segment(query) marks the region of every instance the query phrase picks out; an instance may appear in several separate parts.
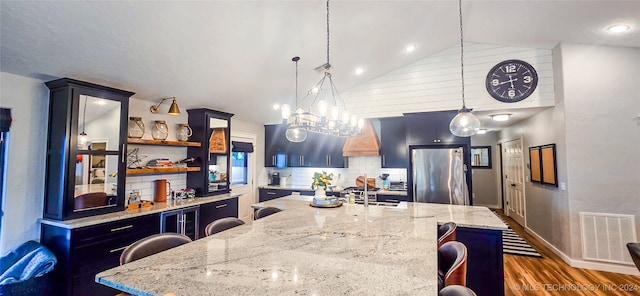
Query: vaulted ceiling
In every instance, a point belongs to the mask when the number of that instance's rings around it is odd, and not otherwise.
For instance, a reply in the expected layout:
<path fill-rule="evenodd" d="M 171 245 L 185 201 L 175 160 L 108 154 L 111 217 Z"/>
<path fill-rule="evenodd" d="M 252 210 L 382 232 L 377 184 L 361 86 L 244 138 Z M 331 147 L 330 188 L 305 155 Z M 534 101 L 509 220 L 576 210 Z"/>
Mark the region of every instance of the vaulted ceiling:
<path fill-rule="evenodd" d="M 322 77 L 312 69 L 326 63 L 326 2 L 309 0 L 291 1 L 83 1 L 4 1 L 0 1 L 0 71 L 46 80 L 67 77 L 103 84 L 136 92 L 135 98 L 157 102 L 162 97 L 177 97 L 181 108 L 204 107 L 235 113 L 237 118 L 258 123 L 278 122 L 278 113 L 271 108 L 274 103 L 293 102 L 295 69 L 291 58 L 299 55 L 299 83 L 301 91 L 310 87 Z M 330 56 L 335 84 L 342 91 L 451 47 L 459 45 L 458 1 L 358 1 L 334 0 L 330 8 Z M 538 48 L 552 48 L 561 42 L 630 47 L 640 47 L 640 1 L 479 1 L 463 1 L 464 41 Z M 605 28 L 616 23 L 628 23 L 632 30 L 621 34 L 609 34 Z M 410 53 L 402 51 L 407 44 L 416 44 L 416 50 Z M 364 73 L 358 76 L 354 74 L 355 67 L 364 67 Z"/>

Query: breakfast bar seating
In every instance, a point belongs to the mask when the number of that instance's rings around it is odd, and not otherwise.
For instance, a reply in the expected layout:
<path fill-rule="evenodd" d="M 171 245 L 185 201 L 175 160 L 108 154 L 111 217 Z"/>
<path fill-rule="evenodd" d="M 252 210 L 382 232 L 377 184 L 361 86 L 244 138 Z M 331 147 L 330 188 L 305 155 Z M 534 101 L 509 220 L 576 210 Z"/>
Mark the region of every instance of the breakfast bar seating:
<path fill-rule="evenodd" d="M 507 227 L 486 208 L 430 204 L 406 203 L 393 207 L 347 204 L 332 208 L 310 207 L 311 196 L 289 196 L 254 205 L 253 208 L 274 207 L 282 210 L 275 215 L 232 228 L 175 248 L 96 274 L 96 282 L 128 293 L 139 295 L 165 295 L 171 293 L 178 295 L 277 295 L 298 293 L 328 295 L 438 295 L 437 225 L 452 220 L 461 227 L 500 231 Z M 496 293 L 479 295 L 503 295 L 502 279 L 499 286 L 486 283 Z M 481 261 L 484 266 L 494 266 Z"/>

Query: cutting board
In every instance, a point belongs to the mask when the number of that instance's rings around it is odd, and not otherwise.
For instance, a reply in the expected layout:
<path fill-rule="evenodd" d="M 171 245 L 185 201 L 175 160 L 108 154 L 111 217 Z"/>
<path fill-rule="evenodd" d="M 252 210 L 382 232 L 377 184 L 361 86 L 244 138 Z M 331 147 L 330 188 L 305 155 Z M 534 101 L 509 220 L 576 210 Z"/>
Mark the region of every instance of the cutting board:
<path fill-rule="evenodd" d="M 364 176 L 358 176 L 356 180 L 356 186 L 359 187 L 364 187 Z M 375 188 L 375 178 L 367 178 L 367 188 Z"/>

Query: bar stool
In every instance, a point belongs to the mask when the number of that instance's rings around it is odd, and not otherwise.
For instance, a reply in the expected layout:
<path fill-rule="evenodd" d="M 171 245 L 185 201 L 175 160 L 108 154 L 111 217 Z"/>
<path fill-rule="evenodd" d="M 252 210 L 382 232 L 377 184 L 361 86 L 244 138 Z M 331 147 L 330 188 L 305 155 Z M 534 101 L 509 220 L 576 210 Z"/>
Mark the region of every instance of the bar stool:
<path fill-rule="evenodd" d="M 278 208 L 274 207 L 265 207 L 258 209 L 255 213 L 255 220 L 260 219 L 265 217 L 276 213 L 282 211 Z"/>
<path fill-rule="evenodd" d="M 474 291 L 467 287 L 459 285 L 451 285 L 445 287 L 439 291 L 438 295 L 441 296 L 477 296 L 477 295 Z"/>
<path fill-rule="evenodd" d="M 638 269 L 639 271 L 640 269 L 640 243 L 627 243 L 627 247 L 629 251 L 633 261 Z"/>
<path fill-rule="evenodd" d="M 121 265 L 146 257 L 187 243 L 192 241 L 190 238 L 184 235 L 175 233 L 163 233 L 152 235 L 137 241 L 128 246 L 122 253 L 120 257 L 120 265 Z M 129 296 L 130 294 L 122 292 L 115 296 Z"/>
<path fill-rule="evenodd" d="M 208 224 L 205 228 L 205 236 L 209 236 L 222 231 L 238 226 L 245 224 L 242 220 L 234 217 L 225 217 L 227 218 L 222 218 L 214 221 Z"/>
<path fill-rule="evenodd" d="M 184 235 L 175 233 L 162 233 L 160 234 L 155 234 L 139 240 L 128 246 L 122 253 L 120 257 L 120 263 L 121 265 L 161 252 L 193 241 L 190 238 Z"/>
<path fill-rule="evenodd" d="M 451 285 L 459 285 L 466 286 L 467 262 L 467 248 L 463 243 L 456 241 L 451 241 L 443 244 L 438 250 L 438 259 L 439 279 L 438 284 L 440 289 L 441 288 Z"/>
<path fill-rule="evenodd" d="M 439 248 L 445 243 L 449 241 L 455 241 L 456 239 L 457 226 L 458 225 L 453 222 L 448 222 L 438 227 L 438 248 Z"/>

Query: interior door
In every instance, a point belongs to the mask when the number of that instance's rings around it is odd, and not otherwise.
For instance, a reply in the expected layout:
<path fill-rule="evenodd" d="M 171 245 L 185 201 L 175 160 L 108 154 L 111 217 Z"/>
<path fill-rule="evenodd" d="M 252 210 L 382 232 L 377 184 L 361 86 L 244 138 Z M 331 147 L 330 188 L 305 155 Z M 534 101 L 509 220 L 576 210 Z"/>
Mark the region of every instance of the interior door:
<path fill-rule="evenodd" d="M 524 162 L 522 144 L 522 138 L 509 141 L 502 144 L 503 184 L 505 214 L 513 219 L 520 225 L 525 226 L 525 211 L 526 207 L 524 185 Z"/>
<path fill-rule="evenodd" d="M 231 189 L 233 194 L 241 194 L 238 199 L 238 218 L 247 221 L 251 221 L 253 212 L 251 209 L 251 205 L 257 202 L 254 183 L 256 168 L 256 160 L 255 153 L 242 153 L 242 155 L 232 152 L 231 181 Z M 256 135 L 252 134 L 238 133 L 232 133 L 231 138 L 231 142 L 235 141 L 252 143 L 255 148 L 256 146 Z M 242 156 L 242 160 L 238 159 Z"/>

